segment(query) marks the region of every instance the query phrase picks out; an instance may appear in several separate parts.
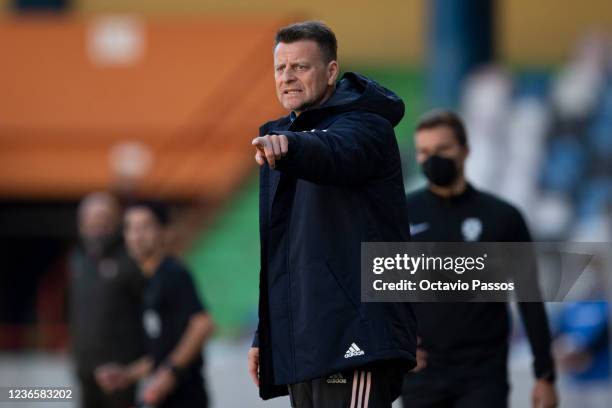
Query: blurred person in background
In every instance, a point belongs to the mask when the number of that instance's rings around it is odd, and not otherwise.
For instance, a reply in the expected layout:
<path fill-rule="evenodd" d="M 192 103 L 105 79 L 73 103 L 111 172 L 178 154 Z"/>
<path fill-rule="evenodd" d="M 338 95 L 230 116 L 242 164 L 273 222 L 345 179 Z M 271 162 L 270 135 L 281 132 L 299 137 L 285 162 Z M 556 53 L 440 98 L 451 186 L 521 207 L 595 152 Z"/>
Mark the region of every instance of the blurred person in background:
<path fill-rule="evenodd" d="M 579 406 L 583 408 L 598 408 L 609 407 L 612 400 L 611 377 L 612 365 L 610 347 L 610 303 L 602 299 L 610 299 L 610 272 L 612 265 L 612 254 L 609 250 L 609 244 L 612 233 L 612 217 L 608 215 L 598 219 L 602 230 L 599 234 L 590 229 L 583 235 L 577 234 L 571 239 L 584 242 L 607 242 L 608 244 L 599 251 L 586 267 L 585 272 L 595 275 L 572 289 L 578 292 L 584 301 L 564 303 L 555 319 L 556 325 L 556 337 L 553 345 L 554 355 L 564 375 L 561 379 L 564 393 L 564 401 L 569 406 Z"/>
<path fill-rule="evenodd" d="M 490 303 L 417 303 L 413 305 L 417 317 L 420 345 L 427 357 L 427 366 L 417 373 L 406 374 L 402 401 L 405 408 L 462 407 L 506 407 L 509 389 L 507 366 L 510 330 L 509 311 L 506 302 Z M 423 116 L 416 127 L 415 141 L 417 160 L 428 180 L 428 186 L 408 195 L 408 212 L 411 217 L 411 234 L 415 242 L 530 242 L 531 238 L 523 217 L 514 207 L 492 195 L 476 190 L 464 178 L 464 164 L 469 152 L 466 131 L 459 116 L 449 111 L 434 111 Z M 547 316 L 542 302 L 519 302 L 519 307 L 534 356 L 534 371 L 536 380 L 532 395 L 534 408 L 550 408 L 558 406 L 555 385 L 555 372 L 551 351 L 551 341 Z"/>
<path fill-rule="evenodd" d="M 146 405 L 167 408 L 204 408 L 208 406 L 208 399 L 203 376 L 203 346 L 213 333 L 213 322 L 198 296 L 190 272 L 180 260 L 165 251 L 165 233 L 168 220 L 167 210 L 163 204 L 152 202 L 139 202 L 129 206 L 125 213 L 125 240 L 130 255 L 137 261 L 144 276 L 147 280 L 143 297 L 142 320 L 146 334 L 146 352 L 145 356 L 126 365 L 107 363 L 96 370 L 97 379 L 102 388 L 109 392 L 128 387 L 146 378 L 140 400 Z"/>
<path fill-rule="evenodd" d="M 601 301 L 588 301 L 565 304 L 559 320 L 559 334 L 554 343 L 555 356 L 562 370 L 567 374 L 568 392 L 566 397 L 568 406 L 579 406 L 583 408 L 601 408 L 610 406 L 610 349 L 609 326 L 609 307 L 607 302 Z"/>
<path fill-rule="evenodd" d="M 144 280 L 137 266 L 126 253 L 120 234 L 120 211 L 118 202 L 112 195 L 102 192 L 89 194 L 81 201 L 78 211 L 78 226 L 81 240 L 70 256 L 70 287 L 69 314 L 72 352 L 76 366 L 76 373 L 80 386 L 81 406 L 85 408 L 110 407 L 116 408 L 133 406 L 136 387 L 130 387 L 107 394 L 100 389 L 94 378 L 94 371 L 97 366 L 108 361 L 127 363 L 142 356 L 144 335 L 141 323 L 141 299 Z"/>
<path fill-rule="evenodd" d="M 389 408 L 400 393 L 403 374 L 415 366 L 415 322 L 410 303 L 360 303 L 360 241 L 410 241 L 409 226 L 399 152 L 393 128 L 403 117 L 404 105 L 401 99 L 375 82 L 355 73 L 346 73 L 338 82 L 337 43 L 333 31 L 321 22 L 308 21 L 287 26 L 278 31 L 274 46 L 274 66 L 277 96 L 281 104 L 291 114 L 261 126 L 259 136 L 253 140 L 257 162 L 260 166 L 260 224 L 261 252 L 259 325 L 249 356 L 249 371 L 264 400 L 289 393 L 292 406 L 299 408 L 356 407 Z"/>

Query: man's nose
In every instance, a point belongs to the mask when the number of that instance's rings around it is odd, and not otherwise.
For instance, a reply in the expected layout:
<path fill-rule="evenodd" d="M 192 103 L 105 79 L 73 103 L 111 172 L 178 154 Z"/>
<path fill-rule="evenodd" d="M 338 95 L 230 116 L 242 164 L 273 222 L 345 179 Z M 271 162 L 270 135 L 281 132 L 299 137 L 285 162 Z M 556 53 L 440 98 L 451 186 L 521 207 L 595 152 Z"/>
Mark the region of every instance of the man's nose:
<path fill-rule="evenodd" d="M 282 74 L 281 78 L 282 82 L 286 83 L 290 83 L 294 81 L 295 79 L 294 73 L 292 69 L 285 69 Z"/>

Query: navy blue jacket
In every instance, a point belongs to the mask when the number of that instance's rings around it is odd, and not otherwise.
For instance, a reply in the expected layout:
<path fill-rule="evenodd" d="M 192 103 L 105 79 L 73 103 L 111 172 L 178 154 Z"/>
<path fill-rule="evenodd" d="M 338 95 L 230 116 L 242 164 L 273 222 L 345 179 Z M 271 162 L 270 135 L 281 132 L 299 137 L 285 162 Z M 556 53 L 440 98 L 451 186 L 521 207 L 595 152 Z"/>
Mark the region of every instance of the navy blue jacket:
<path fill-rule="evenodd" d="M 260 396 L 265 399 L 287 394 L 287 384 L 316 378 L 382 360 L 397 360 L 410 370 L 415 364 L 415 321 L 410 303 L 360 303 L 360 243 L 367 241 L 409 241 L 409 223 L 398 148 L 393 128 L 403 118 L 404 106 L 402 99 L 373 81 L 354 73 L 346 73 L 337 84 L 335 92 L 323 105 L 305 111 L 296 117 L 292 115 L 267 123 L 260 128 L 260 134 L 285 134 L 289 142 L 289 153 L 280 160 L 274 170 L 265 164 L 260 171 L 260 228 L 261 250 L 259 325 L 254 344 L 260 347 Z"/>

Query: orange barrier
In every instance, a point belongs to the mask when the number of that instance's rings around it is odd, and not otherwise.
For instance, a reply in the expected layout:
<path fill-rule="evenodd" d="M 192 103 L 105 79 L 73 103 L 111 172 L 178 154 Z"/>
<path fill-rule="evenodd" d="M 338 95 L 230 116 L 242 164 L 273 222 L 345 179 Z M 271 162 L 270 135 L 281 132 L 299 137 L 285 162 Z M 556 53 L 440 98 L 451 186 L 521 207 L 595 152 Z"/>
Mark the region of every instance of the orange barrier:
<path fill-rule="evenodd" d="M 282 115 L 274 94 L 272 63 L 272 41 L 275 30 L 284 22 L 260 20 L 155 19 L 148 21 L 124 17 L 109 17 L 86 19 L 48 16 L 44 18 L 16 18 L 0 20 L 0 197 L 35 199 L 75 199 L 94 189 L 115 189 L 131 182 L 139 193 L 175 199 L 200 198 L 218 200 L 229 192 L 256 167 L 250 142 L 262 121 Z M 138 142 L 136 155 L 123 154 L 118 170 L 114 167 L 111 152 L 123 142 Z M 144 152 L 150 167 L 139 170 L 136 161 Z M 126 176 L 134 166 L 143 176 Z"/>

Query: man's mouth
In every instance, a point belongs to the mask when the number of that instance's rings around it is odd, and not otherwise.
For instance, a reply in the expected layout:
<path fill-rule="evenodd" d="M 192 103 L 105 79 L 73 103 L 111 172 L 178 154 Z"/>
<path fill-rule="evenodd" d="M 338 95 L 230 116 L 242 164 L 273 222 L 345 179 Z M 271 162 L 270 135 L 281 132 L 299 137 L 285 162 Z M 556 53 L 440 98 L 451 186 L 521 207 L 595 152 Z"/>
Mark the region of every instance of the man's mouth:
<path fill-rule="evenodd" d="M 294 90 L 290 89 L 292 90 L 287 90 L 283 91 L 283 94 L 288 95 L 293 95 L 303 92 L 300 90 Z"/>

